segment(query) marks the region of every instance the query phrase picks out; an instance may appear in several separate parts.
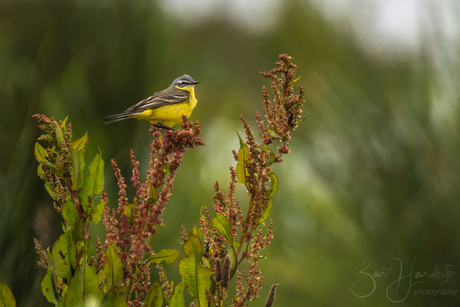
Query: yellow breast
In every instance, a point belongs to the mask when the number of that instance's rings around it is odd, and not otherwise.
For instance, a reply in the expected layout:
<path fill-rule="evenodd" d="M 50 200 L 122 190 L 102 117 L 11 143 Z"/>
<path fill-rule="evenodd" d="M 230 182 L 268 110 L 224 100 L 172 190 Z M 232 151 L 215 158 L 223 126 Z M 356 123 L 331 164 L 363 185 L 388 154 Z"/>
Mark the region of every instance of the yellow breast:
<path fill-rule="evenodd" d="M 192 111 L 196 106 L 197 102 L 196 96 L 195 98 L 194 86 L 190 86 L 192 87 L 185 87 L 181 89 L 184 90 L 190 93 L 189 103 Z"/>
<path fill-rule="evenodd" d="M 164 106 L 154 109 L 145 110 L 141 114 L 137 114 L 135 117 L 139 119 L 143 119 L 148 120 L 152 124 L 157 125 L 160 123 L 167 126 L 171 127 L 181 123 L 183 113 L 188 119 L 196 106 L 197 102 L 194 91 L 194 87 L 182 88 L 191 94 L 188 101 L 171 105 Z"/>

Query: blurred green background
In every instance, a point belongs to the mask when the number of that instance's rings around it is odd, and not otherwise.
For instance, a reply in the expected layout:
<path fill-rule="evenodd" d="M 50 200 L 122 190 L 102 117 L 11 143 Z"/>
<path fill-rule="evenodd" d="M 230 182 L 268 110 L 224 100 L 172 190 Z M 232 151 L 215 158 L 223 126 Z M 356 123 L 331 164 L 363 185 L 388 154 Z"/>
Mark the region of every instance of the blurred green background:
<path fill-rule="evenodd" d="M 306 91 L 305 114 L 311 114 L 292 135 L 291 154 L 285 157 L 285 163 L 274 168 L 281 182 L 272 213 L 275 238 L 260 266 L 264 277 L 264 288 L 252 306 L 264 306 L 270 284 L 279 283 L 275 306 L 388 306 L 399 300 L 399 306 L 460 306 L 460 286 L 458 273 L 460 252 L 459 71 L 460 4 L 456 1 L 332 1 L 263 0 L 248 2 L 232 0 L 164 1 L 6 1 L 0 2 L 0 238 L 0 281 L 11 286 L 19 306 L 50 306 L 41 294 L 40 283 L 46 271 L 38 266 L 33 241 L 36 236 L 45 248 L 53 243 L 60 233 L 61 222 L 36 172 L 33 145 L 40 133 L 32 114 L 43 113 L 61 120 L 68 115 L 76 138 L 88 131 L 87 164 L 100 147 L 106 162 L 106 188 L 112 205 L 117 203 L 116 184 L 108 162 L 112 157 L 117 160 L 125 177 L 130 179 L 129 149 L 134 148 L 145 175 L 148 160 L 150 136 L 147 122 L 129 120 L 105 126 L 103 117 L 119 112 L 170 84 L 174 78 L 186 73 L 201 82 L 196 89 L 199 103 L 190 119 L 200 121 L 206 146 L 187 152 L 176 179 L 172 197 L 164 216 L 166 226 L 153 239 L 155 248 L 179 248 L 180 224 L 189 229 L 198 222 L 201 205 L 211 205 L 212 185 L 217 179 L 224 187 L 229 180 L 228 167 L 235 164 L 230 150 L 239 148 L 235 131 L 244 132 L 238 116 L 243 113 L 255 129 L 253 111 L 262 111 L 261 86 L 269 84 L 258 73 L 273 68 L 281 52 L 293 56 Z M 359 272 L 369 264 L 365 272 L 376 276 L 374 293 L 372 279 Z M 93 236 L 103 236 L 103 227 L 93 227 Z M 426 272 L 434 275 L 418 278 L 410 272 Z M 170 278 L 178 282 L 180 277 L 171 269 Z M 397 294 L 395 290 L 400 273 L 402 277 Z M 435 295 L 434 290 L 453 291 Z M 239 188 L 239 195 L 245 200 L 244 191 Z"/>

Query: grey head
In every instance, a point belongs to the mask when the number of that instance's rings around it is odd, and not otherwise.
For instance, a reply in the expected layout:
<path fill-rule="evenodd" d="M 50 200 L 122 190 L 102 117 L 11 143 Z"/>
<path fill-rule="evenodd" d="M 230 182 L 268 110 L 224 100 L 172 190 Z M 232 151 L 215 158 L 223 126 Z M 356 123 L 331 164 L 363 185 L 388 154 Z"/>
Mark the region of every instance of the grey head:
<path fill-rule="evenodd" d="M 188 86 L 193 86 L 199 83 L 199 81 L 194 81 L 189 75 L 185 74 L 184 75 L 180 77 L 175 79 L 171 85 L 171 87 L 176 87 L 182 88 Z"/>

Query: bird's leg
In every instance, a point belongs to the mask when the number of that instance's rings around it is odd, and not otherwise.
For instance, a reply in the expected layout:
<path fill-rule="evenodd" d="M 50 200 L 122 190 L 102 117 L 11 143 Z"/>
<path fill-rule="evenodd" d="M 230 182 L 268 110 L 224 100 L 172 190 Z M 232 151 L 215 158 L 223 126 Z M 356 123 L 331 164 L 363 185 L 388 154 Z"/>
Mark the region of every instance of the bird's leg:
<path fill-rule="evenodd" d="M 165 125 L 164 126 L 160 120 L 157 125 L 154 126 L 157 126 L 159 128 L 163 128 L 163 129 L 175 131 L 176 129 L 173 128 Z"/>

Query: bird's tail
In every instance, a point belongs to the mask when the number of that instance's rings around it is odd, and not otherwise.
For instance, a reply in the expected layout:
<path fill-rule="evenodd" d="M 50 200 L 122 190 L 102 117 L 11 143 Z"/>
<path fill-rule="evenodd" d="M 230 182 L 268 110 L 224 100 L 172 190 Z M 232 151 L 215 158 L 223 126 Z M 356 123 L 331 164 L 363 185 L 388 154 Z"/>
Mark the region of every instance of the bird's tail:
<path fill-rule="evenodd" d="M 106 117 L 106 121 L 103 123 L 108 124 L 119 121 L 132 117 L 133 114 L 125 113 L 121 113 L 119 114 L 111 115 Z"/>

